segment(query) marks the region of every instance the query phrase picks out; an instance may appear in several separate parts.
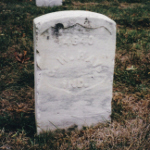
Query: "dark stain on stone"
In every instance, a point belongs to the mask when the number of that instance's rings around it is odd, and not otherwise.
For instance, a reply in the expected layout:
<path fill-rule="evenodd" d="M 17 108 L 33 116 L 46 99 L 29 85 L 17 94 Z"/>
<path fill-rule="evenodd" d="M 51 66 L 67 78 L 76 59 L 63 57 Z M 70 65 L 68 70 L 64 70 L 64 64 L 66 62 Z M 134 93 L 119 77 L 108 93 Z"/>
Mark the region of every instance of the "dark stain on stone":
<path fill-rule="evenodd" d="M 85 21 L 84 24 L 88 27 L 90 28 L 91 27 L 90 22 L 87 17 L 86 19 L 85 17 Z"/>
<path fill-rule="evenodd" d="M 59 31 L 60 29 L 64 29 L 64 25 L 61 23 L 57 23 L 53 29 L 53 35 L 56 35 L 58 37 L 60 35 Z"/>
<path fill-rule="evenodd" d="M 87 19 L 89 18 L 85 18 L 84 25 L 77 23 L 73 25 L 68 27 L 63 27 L 65 26 L 61 23 L 54 24 L 56 25 L 53 27 L 51 27 L 52 34 L 57 40 L 60 35 L 61 37 L 63 33 L 67 33 L 66 32 L 65 30 L 77 27 L 78 26 L 84 28 L 88 33 L 91 29 L 92 30 L 103 28 L 108 31 L 108 32 L 111 36 L 112 34 L 109 29 L 108 29 L 104 26 L 102 26 L 94 28 L 90 25 L 91 22 Z M 46 35 L 47 40 L 51 39 L 50 38 L 50 33 L 48 32 L 49 28 L 46 29 L 46 30 L 41 33 L 42 34 L 44 35 L 45 33 Z M 78 28 L 77 30 L 80 32 L 82 32 L 82 29 Z"/>

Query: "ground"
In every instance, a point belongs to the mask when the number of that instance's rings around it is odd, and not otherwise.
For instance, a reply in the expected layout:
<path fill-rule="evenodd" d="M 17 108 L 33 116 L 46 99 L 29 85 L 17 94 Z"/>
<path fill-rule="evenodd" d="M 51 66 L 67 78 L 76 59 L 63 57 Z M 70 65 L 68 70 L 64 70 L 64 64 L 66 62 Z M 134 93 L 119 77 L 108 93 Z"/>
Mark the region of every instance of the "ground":
<path fill-rule="evenodd" d="M 37 8 L 34 0 L 1 0 L 0 5 L 0 88 L 0 149 L 23 150 L 38 150 L 45 149 L 62 150 L 66 149 L 73 150 L 79 149 L 84 150 L 98 150 L 102 149 L 127 150 L 146 150 L 150 149 L 150 111 L 150 30 L 150 0 L 65 0 L 62 6 L 50 8 Z M 114 20 L 117 24 L 117 38 L 115 64 L 113 91 L 112 108 L 111 122 L 101 123 L 94 127 L 84 127 L 80 131 L 75 128 L 67 130 L 58 130 L 54 132 L 50 132 L 44 133 L 38 136 L 36 132 L 34 113 L 34 66 L 33 43 L 33 19 L 44 14 L 62 10 L 87 10 L 103 14 Z"/>

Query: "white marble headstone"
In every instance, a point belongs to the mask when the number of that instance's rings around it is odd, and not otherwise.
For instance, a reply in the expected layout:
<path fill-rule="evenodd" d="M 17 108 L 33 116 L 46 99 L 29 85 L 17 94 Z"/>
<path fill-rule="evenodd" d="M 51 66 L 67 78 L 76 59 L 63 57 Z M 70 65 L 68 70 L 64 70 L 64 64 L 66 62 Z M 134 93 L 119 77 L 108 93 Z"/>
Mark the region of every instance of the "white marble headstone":
<path fill-rule="evenodd" d="M 62 0 L 36 0 L 36 5 L 40 7 L 43 6 L 48 6 L 46 7 L 50 6 L 50 7 L 54 6 L 58 6 L 62 5 Z"/>
<path fill-rule="evenodd" d="M 34 19 L 34 38 L 35 60 L 35 110 L 37 129 L 38 133 L 45 130 L 54 130 L 60 127 L 60 129 L 69 127 L 74 124 L 78 125 L 78 127 L 94 125 L 99 122 L 110 120 L 111 110 L 112 91 L 114 66 L 116 35 L 116 23 L 109 18 L 101 14 L 87 11 L 62 11 L 44 15 Z"/>

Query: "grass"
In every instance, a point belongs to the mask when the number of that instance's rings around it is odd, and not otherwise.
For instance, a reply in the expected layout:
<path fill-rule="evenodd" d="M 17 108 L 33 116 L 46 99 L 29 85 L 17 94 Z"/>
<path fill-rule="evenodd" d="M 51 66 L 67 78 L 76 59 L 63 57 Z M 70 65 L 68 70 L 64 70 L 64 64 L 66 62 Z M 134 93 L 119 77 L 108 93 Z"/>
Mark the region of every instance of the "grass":
<path fill-rule="evenodd" d="M 122 149 L 127 150 L 146 150 L 150 149 L 150 112 L 149 114 L 150 106 L 150 18 L 150 0 L 77 0 L 65 0 L 62 6 L 50 8 L 37 8 L 34 0 L 1 0 L 0 5 L 0 88 L 0 149 L 23 150 L 39 150 L 43 149 L 62 150 L 66 149 L 73 150 L 92 150 L 111 149 L 118 150 Z M 33 52 L 33 19 L 44 14 L 62 10 L 87 10 L 104 14 L 117 22 L 117 41 L 116 50 L 115 67 L 113 91 L 111 123 L 100 123 L 94 127 L 85 127 L 81 130 L 57 130 L 54 132 L 47 132 L 40 135 L 36 135 L 34 108 L 34 67 L 33 61 L 34 57 Z"/>

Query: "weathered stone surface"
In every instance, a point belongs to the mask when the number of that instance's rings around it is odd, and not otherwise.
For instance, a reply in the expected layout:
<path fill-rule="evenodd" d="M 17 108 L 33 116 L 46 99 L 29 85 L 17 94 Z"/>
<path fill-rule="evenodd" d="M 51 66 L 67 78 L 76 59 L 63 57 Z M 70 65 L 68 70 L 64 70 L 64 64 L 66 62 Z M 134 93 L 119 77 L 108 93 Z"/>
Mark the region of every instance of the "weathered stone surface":
<path fill-rule="evenodd" d="M 58 6 L 62 5 L 62 0 L 36 0 L 36 5 L 40 7 L 43 6 L 48 6 L 53 7 L 54 6 Z"/>
<path fill-rule="evenodd" d="M 87 11 L 64 11 L 60 12 L 50 13 L 34 19 L 34 38 L 35 60 L 35 111 L 37 128 L 37 132 L 39 133 L 44 130 L 53 130 L 57 128 L 66 128 L 75 124 L 80 128 L 83 126 L 87 126 L 93 125 L 99 122 L 103 122 L 110 119 L 111 111 L 112 87 L 113 83 L 114 61 L 115 55 L 116 33 L 116 23 L 109 18 L 101 14 Z"/>

